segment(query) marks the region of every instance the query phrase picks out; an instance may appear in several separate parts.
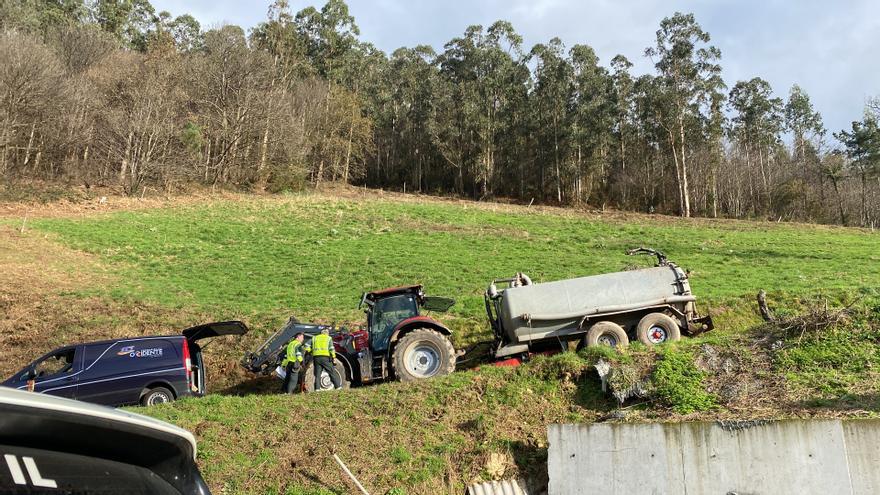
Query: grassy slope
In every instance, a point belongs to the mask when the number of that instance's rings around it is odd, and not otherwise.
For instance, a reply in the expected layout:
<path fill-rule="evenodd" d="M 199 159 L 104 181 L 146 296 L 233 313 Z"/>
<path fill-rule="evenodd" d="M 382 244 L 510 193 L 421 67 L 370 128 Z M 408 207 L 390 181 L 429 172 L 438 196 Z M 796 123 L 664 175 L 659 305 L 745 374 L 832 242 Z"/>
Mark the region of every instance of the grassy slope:
<path fill-rule="evenodd" d="M 867 315 L 850 327 L 857 337 L 841 332 L 817 342 L 805 342 L 772 354 L 756 351 L 744 330 L 758 321 L 750 303 L 757 289 L 767 288 L 784 310 L 794 311 L 806 300 L 823 295 L 839 305 L 861 297 L 859 308 L 877 306 L 880 269 L 877 235 L 852 229 L 728 221 L 678 220 L 665 217 L 584 215 L 555 210 L 451 202 L 294 196 L 215 202 L 83 218 L 33 220 L 32 227 L 56 235 L 64 244 L 92 254 L 113 272 L 114 282 L 79 291 L 68 297 L 112 300 L 116 306 L 134 303 L 220 318 L 243 317 L 263 336 L 290 314 L 324 322 L 360 320 L 354 307 L 361 290 L 413 282 L 423 283 L 431 294 L 455 296 L 460 302 L 444 320 L 454 328 L 458 346 L 486 338 L 481 292 L 490 279 L 524 271 L 539 281 L 617 270 L 650 261 L 623 257 L 624 249 L 639 245 L 658 247 L 692 272 L 693 291 L 712 307 L 720 330 L 676 345 L 662 367 L 667 377 L 659 386 L 667 401 L 638 408 L 636 418 L 661 419 L 718 404 L 711 417 L 812 413 L 815 406 L 877 410 L 878 331 Z M 188 428 L 199 436 L 203 469 L 212 487 L 233 493 L 347 491 L 325 450 L 337 448 L 374 492 L 399 487 L 411 493 L 460 493 L 464 483 L 501 474 L 538 473 L 546 452 L 542 433 L 547 422 L 598 419 L 615 406 L 599 394 L 596 380 L 584 374 L 590 358 L 571 355 L 541 360 L 520 370 L 485 368 L 422 384 L 387 384 L 336 394 L 290 397 L 254 394 L 242 397 L 216 395 L 147 411 Z M 258 337 L 254 335 L 237 347 L 227 342 L 214 347 L 224 358 L 223 374 L 241 379 L 228 365 Z M 752 389 L 729 391 L 728 382 L 752 384 Z M 707 398 L 694 408 L 680 407 L 696 396 Z M 260 380 L 243 389 L 257 390 L 273 385 Z M 652 354 L 635 348 L 634 358 Z"/>
<path fill-rule="evenodd" d="M 431 294 L 456 296 L 460 303 L 452 309 L 461 338 L 469 342 L 472 333 L 486 333 L 481 293 L 491 279 L 523 271 L 538 281 L 619 270 L 633 264 L 649 265 L 652 260 L 623 257 L 625 248 L 642 245 L 664 249 L 678 264 L 692 270 L 692 287 L 700 297 L 715 304 L 732 304 L 744 296 L 751 298 L 758 289 L 797 294 L 880 286 L 880 255 L 877 235 L 848 229 L 762 223 L 689 221 L 641 215 L 625 221 L 517 208 L 498 214 L 489 208 L 436 202 L 351 201 L 303 196 L 283 200 L 258 200 L 114 214 L 100 219 L 33 221 L 34 227 L 57 233 L 65 243 L 116 263 L 124 283 L 110 289 L 113 296 L 143 298 L 171 307 L 195 307 L 213 312 L 252 315 L 261 321 L 269 315 L 280 321 L 290 314 L 327 321 L 360 319 L 354 307 L 361 291 L 413 282 L 423 283 Z"/>

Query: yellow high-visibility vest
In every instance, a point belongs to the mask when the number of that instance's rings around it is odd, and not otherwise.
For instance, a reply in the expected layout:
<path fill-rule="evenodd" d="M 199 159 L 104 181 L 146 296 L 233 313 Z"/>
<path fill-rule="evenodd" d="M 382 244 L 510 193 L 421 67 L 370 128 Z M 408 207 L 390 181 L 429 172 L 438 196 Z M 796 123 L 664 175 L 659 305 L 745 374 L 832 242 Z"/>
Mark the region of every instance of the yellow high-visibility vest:
<path fill-rule="evenodd" d="M 287 349 L 285 357 L 282 361 L 281 366 L 284 367 L 291 362 L 297 363 L 301 363 L 303 360 L 302 344 L 298 340 L 294 339 L 289 342 Z"/>
<path fill-rule="evenodd" d="M 311 352 L 314 357 L 333 357 L 335 360 L 335 351 L 331 337 L 329 335 L 319 334 L 312 338 L 311 345 Z"/>

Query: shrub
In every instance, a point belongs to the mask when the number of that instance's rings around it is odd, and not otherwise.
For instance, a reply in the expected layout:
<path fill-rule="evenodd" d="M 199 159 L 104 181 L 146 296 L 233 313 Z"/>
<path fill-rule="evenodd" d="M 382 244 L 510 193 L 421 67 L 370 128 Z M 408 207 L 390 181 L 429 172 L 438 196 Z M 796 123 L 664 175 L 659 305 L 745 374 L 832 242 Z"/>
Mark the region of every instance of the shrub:
<path fill-rule="evenodd" d="M 695 366 L 693 356 L 687 352 L 675 350 L 670 348 L 663 352 L 652 376 L 652 385 L 656 396 L 679 413 L 684 414 L 700 411 L 706 411 L 717 407 L 717 397 L 707 392 L 703 384 L 706 374 Z"/>

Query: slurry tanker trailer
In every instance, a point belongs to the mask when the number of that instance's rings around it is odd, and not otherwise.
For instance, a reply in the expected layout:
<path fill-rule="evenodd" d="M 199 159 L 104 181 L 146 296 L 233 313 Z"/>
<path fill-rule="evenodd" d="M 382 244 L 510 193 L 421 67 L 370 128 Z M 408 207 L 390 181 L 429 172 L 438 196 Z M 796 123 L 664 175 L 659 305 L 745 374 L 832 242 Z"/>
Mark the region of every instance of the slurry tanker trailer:
<path fill-rule="evenodd" d="M 495 337 L 491 353 L 494 358 L 499 359 L 566 348 L 569 342 L 576 341 L 579 347 L 600 345 L 624 346 L 634 339 L 650 346 L 680 339 L 681 334 L 693 335 L 713 329 L 711 317 L 698 315 L 696 297 L 692 294 L 687 273 L 660 252 L 645 247 L 628 250 L 627 255 L 645 254 L 656 256 L 658 266 L 647 268 L 534 284 L 526 274 L 518 273 L 512 278 L 492 281 L 485 293 L 485 308 Z M 506 288 L 498 289 L 500 283 L 508 284 Z"/>

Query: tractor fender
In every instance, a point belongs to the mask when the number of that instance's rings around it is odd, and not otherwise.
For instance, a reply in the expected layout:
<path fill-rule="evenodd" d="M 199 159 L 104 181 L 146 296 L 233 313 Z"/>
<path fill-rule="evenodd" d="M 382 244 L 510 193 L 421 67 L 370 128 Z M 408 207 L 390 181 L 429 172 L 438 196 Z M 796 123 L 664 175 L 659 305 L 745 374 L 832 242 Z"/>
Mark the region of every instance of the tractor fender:
<path fill-rule="evenodd" d="M 452 332 L 443 324 L 429 317 L 423 316 L 417 316 L 403 320 L 396 325 L 393 330 L 389 342 L 389 351 L 398 340 L 411 330 L 417 328 L 428 328 L 436 331 L 446 336 L 451 336 Z"/>
<path fill-rule="evenodd" d="M 349 383 L 359 379 L 359 375 L 355 375 L 354 369 L 352 366 L 352 356 L 350 356 L 346 353 L 342 353 L 337 350 L 336 355 L 336 359 L 342 363 L 343 367 L 348 375 L 347 380 L 348 378 Z"/>

